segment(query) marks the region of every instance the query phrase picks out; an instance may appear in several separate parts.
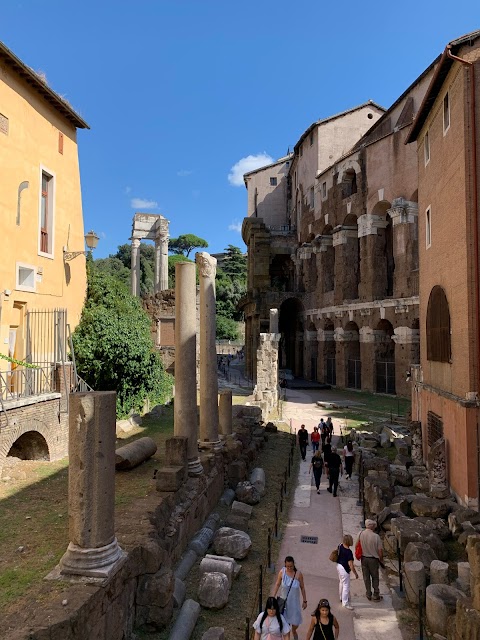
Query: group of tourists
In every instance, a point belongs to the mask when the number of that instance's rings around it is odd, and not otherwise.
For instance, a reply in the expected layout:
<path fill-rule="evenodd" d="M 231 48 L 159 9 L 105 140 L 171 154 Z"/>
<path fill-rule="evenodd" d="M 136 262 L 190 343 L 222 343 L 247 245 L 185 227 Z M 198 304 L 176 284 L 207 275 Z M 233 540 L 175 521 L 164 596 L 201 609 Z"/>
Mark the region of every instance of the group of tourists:
<path fill-rule="evenodd" d="M 302 610 L 306 609 L 308 605 L 303 575 L 296 567 L 293 556 L 286 556 L 285 565 L 278 574 L 273 590 L 273 595 L 267 599 L 264 611 L 260 613 L 253 625 L 255 632 L 255 640 L 267 640 L 286 639 L 298 640 L 297 630 L 302 621 Z M 310 625 L 305 637 L 308 640 L 337 640 L 339 632 L 339 623 L 332 613 L 329 601 L 325 599 L 321 599 L 312 613 Z"/>
<path fill-rule="evenodd" d="M 298 640 L 297 630 L 302 621 L 302 612 L 308 605 L 303 575 L 296 567 L 293 557 L 286 556 L 285 565 L 278 574 L 271 596 L 267 600 L 264 611 L 259 615 L 253 626 L 255 630 L 255 640 L 272 640 L 283 638 Z M 310 441 L 313 454 L 308 472 L 313 474 L 316 490 L 319 495 L 322 475 L 324 470 L 328 478 L 328 491 L 337 498 L 339 478 L 345 469 L 346 479 L 351 479 L 355 457 L 352 441 L 348 439 L 340 455 L 336 447 L 332 445 L 333 424 L 330 417 L 324 422 L 323 417 L 310 435 L 303 424 L 297 434 L 302 461 L 306 461 L 307 447 Z M 367 599 L 376 602 L 382 599 L 379 590 L 379 569 L 383 564 L 383 551 L 381 539 L 375 531 L 376 521 L 366 519 L 365 529 L 360 532 L 355 548 L 355 557 L 360 560 Z M 353 610 L 350 598 L 350 579 L 352 574 L 358 579 L 359 575 L 354 564 L 353 539 L 351 535 L 344 534 L 342 541 L 330 555 L 330 559 L 336 564 L 339 588 L 339 599 L 343 608 Z M 322 597 L 311 614 L 311 621 L 304 640 L 337 640 L 340 629 L 337 619 L 332 613 L 329 601 Z"/>
<path fill-rule="evenodd" d="M 287 556 L 274 585 L 272 595 L 267 599 L 264 611 L 259 614 L 253 626 L 255 630 L 255 640 L 272 640 L 279 639 L 298 640 L 297 630 L 302 622 L 302 611 L 307 608 L 308 603 L 303 574 L 297 569 L 293 556 Z M 379 569 L 383 564 L 383 549 L 380 536 L 375 533 L 376 521 L 367 519 L 365 523 L 365 529 L 359 535 L 355 549 L 355 556 L 361 560 L 362 574 L 368 600 L 378 602 L 382 600 L 379 590 Z M 350 574 L 354 573 L 355 579 L 359 577 L 354 564 L 354 556 L 352 551 L 353 539 L 351 535 L 345 534 L 341 543 L 329 558 L 335 561 L 339 580 L 339 599 L 343 607 L 348 610 L 354 610 L 350 600 Z M 305 636 L 305 640 L 337 640 L 340 630 L 338 621 L 332 613 L 329 601 L 322 597 L 311 614 L 310 624 Z"/>
<path fill-rule="evenodd" d="M 310 437 L 313 454 L 310 465 L 309 472 L 313 472 L 317 494 L 320 494 L 320 484 L 322 475 L 325 469 L 329 484 L 327 491 L 331 493 L 333 497 L 337 497 L 338 486 L 340 477 L 345 467 L 345 474 L 347 479 L 351 479 L 355 457 L 352 440 L 348 440 L 343 449 L 343 461 L 334 445 L 332 447 L 333 423 L 329 416 L 326 422 L 322 419 L 310 435 L 303 423 L 297 434 L 302 461 L 306 461 L 306 451 Z"/>

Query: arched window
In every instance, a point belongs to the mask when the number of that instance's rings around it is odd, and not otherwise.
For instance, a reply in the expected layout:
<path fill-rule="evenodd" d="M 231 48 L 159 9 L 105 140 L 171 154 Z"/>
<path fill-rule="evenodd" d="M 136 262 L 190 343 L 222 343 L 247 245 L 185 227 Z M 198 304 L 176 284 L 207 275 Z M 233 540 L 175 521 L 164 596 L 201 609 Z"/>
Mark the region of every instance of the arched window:
<path fill-rule="evenodd" d="M 448 302 L 444 290 L 439 286 L 435 286 L 432 290 L 430 294 L 427 311 L 426 327 L 427 341 L 427 359 L 431 361 L 444 362 L 450 362 L 451 356 L 450 318 Z"/>

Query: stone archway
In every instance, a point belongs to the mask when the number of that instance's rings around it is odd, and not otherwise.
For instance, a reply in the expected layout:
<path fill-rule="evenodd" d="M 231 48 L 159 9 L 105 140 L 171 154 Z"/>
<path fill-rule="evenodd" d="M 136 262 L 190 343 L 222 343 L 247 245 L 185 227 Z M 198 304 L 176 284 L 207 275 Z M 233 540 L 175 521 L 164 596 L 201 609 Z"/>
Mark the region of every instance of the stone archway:
<path fill-rule="evenodd" d="M 20 436 L 12 445 L 6 457 L 15 457 L 24 460 L 37 460 L 50 461 L 50 455 L 47 442 L 43 435 L 36 431 L 27 431 Z"/>
<path fill-rule="evenodd" d="M 6 457 L 10 455 L 17 457 L 21 456 L 11 453 L 12 447 L 14 451 L 21 448 L 25 452 L 36 451 L 42 457 L 36 458 L 25 457 L 20 459 L 32 459 L 55 460 L 65 454 L 59 441 L 59 437 L 67 437 L 61 425 L 57 422 L 51 425 L 35 419 L 28 419 L 20 426 L 8 433 L 1 443 L 0 450 L 0 472 L 4 464 Z M 30 434 L 25 438 L 22 437 L 27 434 Z"/>
<path fill-rule="evenodd" d="M 396 394 L 395 375 L 395 342 L 392 338 L 394 334 L 394 330 L 392 324 L 386 320 L 381 320 L 378 324 L 375 331 L 375 360 L 376 382 L 376 393 Z"/>
<path fill-rule="evenodd" d="M 302 304 L 298 298 L 288 298 L 280 304 L 279 330 L 281 335 L 279 361 L 279 368 L 284 369 L 290 369 L 294 376 L 303 376 L 303 345 L 304 323 L 304 309 Z"/>

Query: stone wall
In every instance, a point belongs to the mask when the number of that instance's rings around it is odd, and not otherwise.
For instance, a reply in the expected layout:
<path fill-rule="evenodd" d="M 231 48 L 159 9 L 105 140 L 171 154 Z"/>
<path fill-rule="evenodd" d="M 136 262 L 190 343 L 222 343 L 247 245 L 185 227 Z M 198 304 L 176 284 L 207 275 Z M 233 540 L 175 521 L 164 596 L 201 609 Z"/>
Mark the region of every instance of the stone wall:
<path fill-rule="evenodd" d="M 261 407 L 263 421 L 267 420 L 269 414 L 277 404 L 278 398 L 278 346 L 280 338 L 280 334 L 272 333 L 260 333 L 260 342 L 257 351 L 257 378 L 254 393 L 255 402 Z"/>

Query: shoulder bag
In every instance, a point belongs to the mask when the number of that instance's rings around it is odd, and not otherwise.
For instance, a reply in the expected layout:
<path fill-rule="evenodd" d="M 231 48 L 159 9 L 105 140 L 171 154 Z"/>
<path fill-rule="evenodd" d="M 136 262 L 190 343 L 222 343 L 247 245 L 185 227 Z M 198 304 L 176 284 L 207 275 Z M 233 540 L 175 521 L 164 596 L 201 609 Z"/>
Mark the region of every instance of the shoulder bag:
<path fill-rule="evenodd" d="M 335 563 L 338 563 L 339 553 L 339 547 L 338 547 L 332 551 L 329 556 L 329 560 Z"/>
<path fill-rule="evenodd" d="M 357 542 L 355 546 L 355 558 L 360 561 L 362 557 L 363 553 L 361 542 L 361 534 L 360 532 Z"/>
<path fill-rule="evenodd" d="M 288 597 L 288 596 L 293 585 L 293 581 L 295 580 L 296 571 L 295 569 L 294 574 L 294 575 L 292 579 L 285 598 L 279 597 L 277 597 L 277 600 L 280 614 L 283 614 L 285 610 Z"/>

